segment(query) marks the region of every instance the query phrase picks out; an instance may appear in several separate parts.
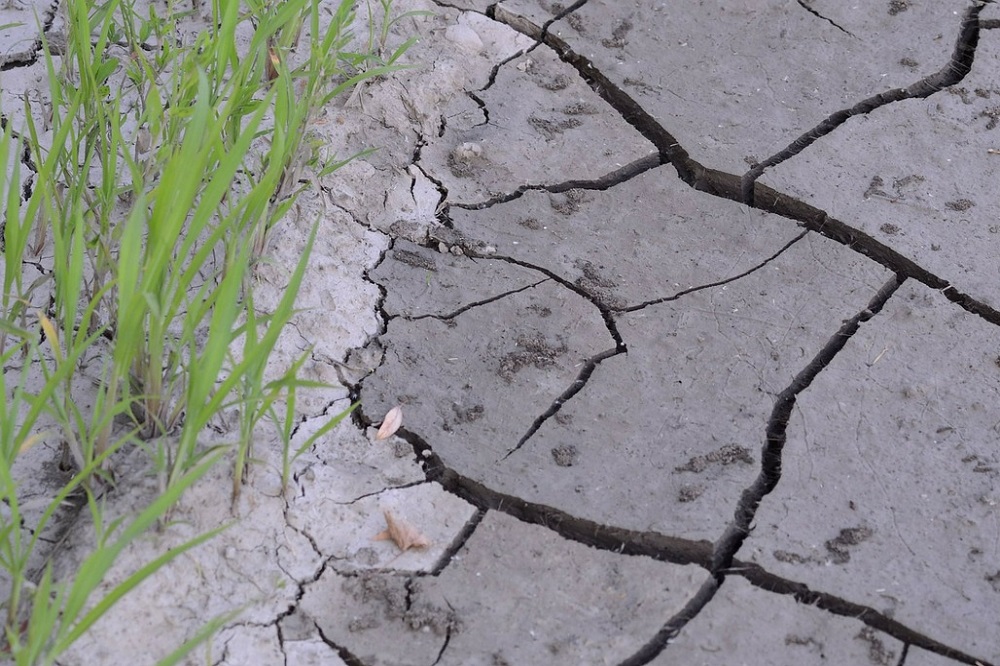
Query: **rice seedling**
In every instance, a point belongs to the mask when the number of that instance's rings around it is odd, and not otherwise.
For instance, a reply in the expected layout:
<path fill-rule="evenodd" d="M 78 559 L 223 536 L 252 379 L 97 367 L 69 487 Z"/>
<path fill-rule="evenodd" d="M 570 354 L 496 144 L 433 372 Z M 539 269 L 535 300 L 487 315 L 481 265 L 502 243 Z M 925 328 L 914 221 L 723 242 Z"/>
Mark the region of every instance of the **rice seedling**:
<path fill-rule="evenodd" d="M 394 72 L 411 39 L 384 58 L 386 39 L 393 22 L 391 0 L 381 0 L 382 16 L 370 15 L 368 52 L 349 52 L 354 2 L 343 2 L 328 16 L 318 0 L 212 0 L 209 27 L 195 35 L 182 31 L 185 14 L 170 3 L 142 8 L 131 0 L 65 2 L 67 40 L 56 55 L 42 39 L 48 89 L 45 106 L 25 102 L 19 127 L 0 108 L 0 209 L 3 227 L 3 291 L 0 295 L 0 527 L 0 597 L 4 626 L 0 655 L 18 664 L 51 664 L 117 601 L 170 560 L 210 539 L 224 527 L 200 535 L 144 564 L 96 601 L 93 594 L 125 548 L 152 527 L 165 524 L 181 495 L 223 459 L 232 463 L 234 499 L 253 459 L 252 442 L 262 422 L 272 421 L 283 444 L 283 481 L 287 483 L 293 461 L 348 413 L 335 415 L 303 444 L 292 445 L 296 389 L 323 387 L 299 377 L 305 354 L 271 382 L 264 373 L 282 331 L 293 316 L 318 221 L 278 305 L 268 314 L 254 309 L 252 270 L 265 248 L 268 231 L 286 215 L 301 190 L 301 172 L 324 176 L 354 157 L 325 163 L 304 137 L 315 110 L 369 78 Z M 55 580 L 51 566 L 34 567 L 42 533 L 68 503 L 83 508 L 97 531 L 97 545 L 69 580 Z M 158 497 L 132 517 L 105 525 L 99 497 L 114 490 L 116 453 L 137 446 L 149 452 L 161 480 Z M 19 455 L 57 442 L 73 468 L 72 478 L 53 495 L 26 531 L 20 479 L 12 472 Z M 239 428 L 231 445 L 203 446 L 204 429 L 220 412 L 239 411 Z M 231 616 L 216 618 L 164 660 L 175 664 Z M 28 265 L 43 267 L 38 276 L 25 280 Z"/>

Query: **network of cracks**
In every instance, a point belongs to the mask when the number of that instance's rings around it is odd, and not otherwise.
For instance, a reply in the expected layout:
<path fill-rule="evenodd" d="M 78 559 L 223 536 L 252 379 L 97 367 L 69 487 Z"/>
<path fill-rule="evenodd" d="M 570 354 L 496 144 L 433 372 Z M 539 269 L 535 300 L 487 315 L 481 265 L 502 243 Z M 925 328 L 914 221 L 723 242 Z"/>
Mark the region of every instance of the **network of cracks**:
<path fill-rule="evenodd" d="M 988 663 L 925 630 L 897 621 L 892 610 L 852 601 L 738 557 L 757 526 L 777 527 L 760 511 L 783 480 L 783 458 L 791 426 L 797 438 L 809 435 L 794 418 L 800 397 L 827 373 L 826 398 L 838 382 L 846 382 L 856 364 L 869 371 L 889 348 L 869 348 L 863 361 L 837 358 L 862 330 L 911 316 L 913 302 L 965 311 L 987 341 L 1000 317 L 989 301 L 956 286 L 851 220 L 844 220 L 761 181 L 770 170 L 779 168 L 852 120 L 906 102 L 958 89 L 972 72 L 981 36 L 997 22 L 979 16 L 987 4 L 973 2 L 956 20 L 958 29 L 951 55 L 938 70 L 835 112 L 766 159 L 746 159 L 748 169 L 740 174 L 705 167 L 670 132 L 670 125 L 649 113 L 618 77 L 607 74 L 554 28 L 589 3 L 556 8 L 548 22 L 534 22 L 494 4 L 484 14 L 535 39 L 536 46 L 499 65 L 485 88 L 469 93 L 483 116 L 477 123 L 454 133 L 443 118 L 439 136 L 422 140 L 412 161 L 439 190 L 438 224 L 416 233 L 402 227 L 371 279 L 385 291 L 382 311 L 387 328 L 376 344 L 384 347 L 386 361 L 356 387 L 361 425 L 376 424 L 386 408 L 401 403 L 405 411 L 423 414 L 397 434 L 410 444 L 428 479 L 477 508 L 469 522 L 431 575 L 437 577 L 460 554 L 490 511 L 546 528 L 564 539 L 622 556 L 701 567 L 708 575 L 684 603 L 619 664 L 645 664 L 670 653 L 670 644 L 693 619 L 706 612 L 725 584 L 734 579 L 866 625 L 858 637 L 868 642 L 875 663 L 905 663 L 915 647 L 962 663 Z M 504 125 L 490 116 L 489 92 L 504 67 L 530 68 L 532 49 L 550 48 L 597 96 L 656 149 L 595 179 L 523 186 L 479 197 L 454 195 L 454 183 L 488 167 L 473 141 L 461 145 L 429 167 L 422 151 L 442 136 L 454 143 L 476 133 L 469 128 Z M 837 310 L 812 330 L 770 339 L 772 325 L 737 326 L 731 335 L 759 336 L 774 367 L 764 367 L 733 353 L 729 363 L 748 363 L 767 409 L 759 401 L 700 395 L 713 403 L 706 410 L 690 405 L 702 372 L 736 377 L 725 358 L 712 359 L 704 340 L 726 334 L 717 319 L 701 328 L 684 319 L 728 306 L 731 314 L 791 327 L 801 317 L 787 314 L 811 290 L 839 293 Z M 773 559 L 786 565 L 813 561 L 836 567 L 876 531 L 857 516 L 823 543 L 819 556 L 775 548 Z M 719 262 L 730 272 L 691 271 L 685 284 L 670 277 L 679 273 L 673 262 L 713 263 L 705 244 L 717 243 L 742 255 Z M 712 497 L 711 529 L 691 529 L 698 518 L 685 510 L 718 490 L 732 501 Z M 535 117 L 528 120 L 543 137 L 579 127 L 571 110 L 561 122 Z M 841 402 L 823 406 L 832 420 L 857 418 L 844 430 L 857 441 L 866 417 L 850 417 Z M 896 201 L 912 179 L 895 179 L 895 197 L 874 176 L 867 192 Z M 547 476 L 574 467 L 582 470 L 555 490 L 540 489 Z M 633 25 L 626 20 L 603 43 L 626 40 Z M 791 263 L 830 263 L 812 274 L 797 274 Z M 707 470 L 741 470 L 710 475 L 704 482 L 676 482 Z M 732 429 L 707 427 L 712 419 L 749 421 Z M 582 487 L 631 486 L 600 497 Z M 890 636 L 901 644 L 887 651 L 875 632 Z M 678 206 L 689 215 L 681 222 L 664 222 Z M 782 289 L 790 279 L 810 283 L 803 291 Z M 763 296 L 716 297 L 731 288 Z M 986 471 L 983 450 L 965 456 Z M 640 468 L 664 483 L 651 491 Z M 675 455 L 651 454 L 641 448 L 676 448 Z M 715 445 L 708 449 L 683 444 L 700 438 Z M 347 663 L 364 663 L 340 646 Z M 681 425 L 690 411 L 704 418 Z M 784 307 L 768 308 L 776 299 L 789 299 Z M 671 498 L 655 504 L 637 496 Z M 857 510 L 854 499 L 837 510 Z M 893 224 L 884 223 L 880 231 L 893 235 Z M 786 512 L 797 506 L 781 497 Z M 698 539 L 670 535 L 697 532 Z M 854 443 L 855 460 L 866 458 Z"/>

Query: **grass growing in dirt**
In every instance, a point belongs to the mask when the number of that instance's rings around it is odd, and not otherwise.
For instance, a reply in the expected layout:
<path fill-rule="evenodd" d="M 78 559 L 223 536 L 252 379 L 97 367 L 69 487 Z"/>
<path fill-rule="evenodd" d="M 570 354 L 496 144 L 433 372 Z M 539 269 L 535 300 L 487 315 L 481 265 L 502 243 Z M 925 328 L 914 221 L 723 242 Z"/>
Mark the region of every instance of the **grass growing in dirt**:
<path fill-rule="evenodd" d="M 91 598 L 124 547 L 164 520 L 183 492 L 222 459 L 233 460 L 233 497 L 237 496 L 252 456 L 253 434 L 264 421 L 273 421 L 284 441 L 284 481 L 295 458 L 346 415 L 341 413 L 296 450 L 290 448 L 296 388 L 320 386 L 297 376 L 304 356 L 277 380 L 266 381 L 264 371 L 281 331 L 290 319 L 316 232 L 316 226 L 279 304 L 268 314 L 254 310 L 252 272 L 269 229 L 291 208 L 299 191 L 301 170 L 324 176 L 345 162 L 323 162 L 315 148 L 302 142 L 313 111 L 368 78 L 390 73 L 412 40 L 386 55 L 385 39 L 393 20 L 391 0 L 370 3 L 366 53 L 348 53 L 353 2 L 326 11 L 318 0 L 213 0 L 206 28 L 196 35 L 182 29 L 199 10 L 113 0 L 95 6 L 85 0 L 65 3 L 68 40 L 56 57 L 44 42 L 42 56 L 48 68 L 48 103 L 24 105 L 25 126 L 16 130 L 4 108 L 0 140 L 3 290 L 0 299 L 0 486 L 0 586 L 4 627 L 0 655 L 20 664 L 51 664 L 119 599 L 164 564 L 215 535 L 205 533 L 147 563 L 97 601 Z M 51 568 L 31 565 L 46 527 L 67 502 L 85 506 L 98 530 L 98 545 L 70 580 L 55 580 Z M 130 445 L 144 448 L 156 463 L 161 494 L 129 522 L 104 524 L 98 497 L 113 487 L 115 453 Z M 14 469 L 19 457 L 45 442 L 59 442 L 74 476 L 42 506 L 24 506 Z M 199 441 L 211 419 L 235 406 L 241 417 L 233 445 L 205 447 Z M 174 664 L 228 618 L 217 618 L 164 661 Z M 21 525 L 29 509 L 38 516 L 29 532 Z"/>

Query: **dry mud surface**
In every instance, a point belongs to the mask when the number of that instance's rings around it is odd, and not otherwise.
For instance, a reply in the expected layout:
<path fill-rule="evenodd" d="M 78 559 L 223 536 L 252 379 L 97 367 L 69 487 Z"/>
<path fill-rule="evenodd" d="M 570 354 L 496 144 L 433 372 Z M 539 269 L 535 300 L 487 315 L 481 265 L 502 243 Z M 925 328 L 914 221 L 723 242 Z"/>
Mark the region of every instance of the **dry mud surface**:
<path fill-rule="evenodd" d="M 995 176 L 1000 159 L 1000 10 L 971 0 L 839 2 L 816 0 L 676 2 L 404 1 L 397 10 L 430 9 L 435 15 L 402 21 L 392 39 L 422 36 L 406 57 L 416 68 L 370 85 L 325 111 L 314 130 L 345 154 L 372 145 L 381 150 L 319 182 L 274 240 L 258 279 L 280 291 L 313 218 L 325 219 L 298 318 L 283 342 L 287 359 L 312 345 L 311 375 L 344 385 L 340 394 L 311 396 L 299 435 L 357 398 L 357 416 L 306 454 L 287 497 L 267 464 L 259 465 L 235 527 L 164 569 L 109 614 L 62 664 L 154 663 L 219 612 L 244 604 L 245 612 L 216 636 L 207 654 L 212 664 L 482 665 L 563 664 L 873 664 L 919 666 L 1000 663 L 1000 209 Z M 186 523 L 131 548 L 118 576 L 182 538 L 229 519 L 225 469 L 187 495 L 179 512 Z M 40 81 L 34 38 L 0 33 L 6 51 L 0 57 L 5 103 Z M 430 545 L 402 552 L 377 536 L 387 509 L 421 531 Z M 370 426 L 401 404 L 405 423 L 395 438 L 378 443 Z M 69 536 L 57 561 L 69 571 L 87 546 L 83 528 Z M 137 480 L 109 501 L 123 512 L 153 491 Z"/>

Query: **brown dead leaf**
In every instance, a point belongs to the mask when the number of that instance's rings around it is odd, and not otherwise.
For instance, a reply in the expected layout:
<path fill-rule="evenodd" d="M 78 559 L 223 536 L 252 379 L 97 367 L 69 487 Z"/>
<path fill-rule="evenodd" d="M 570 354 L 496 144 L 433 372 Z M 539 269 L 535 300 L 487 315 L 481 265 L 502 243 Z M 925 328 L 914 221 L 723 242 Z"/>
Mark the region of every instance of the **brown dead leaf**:
<path fill-rule="evenodd" d="M 416 529 L 388 510 L 384 510 L 383 514 L 387 524 L 387 528 L 375 536 L 372 540 L 392 540 L 399 549 L 404 552 L 412 548 L 420 549 L 430 546 L 430 540 Z"/>
<path fill-rule="evenodd" d="M 265 62 L 267 80 L 272 81 L 278 77 L 278 67 L 281 61 L 274 47 L 269 45 L 268 50 L 268 58 Z"/>
<path fill-rule="evenodd" d="M 402 413 L 401 406 L 397 406 L 388 411 L 383 420 L 383 421 L 376 434 L 375 439 L 380 441 L 387 439 L 397 432 L 402 424 Z"/>

